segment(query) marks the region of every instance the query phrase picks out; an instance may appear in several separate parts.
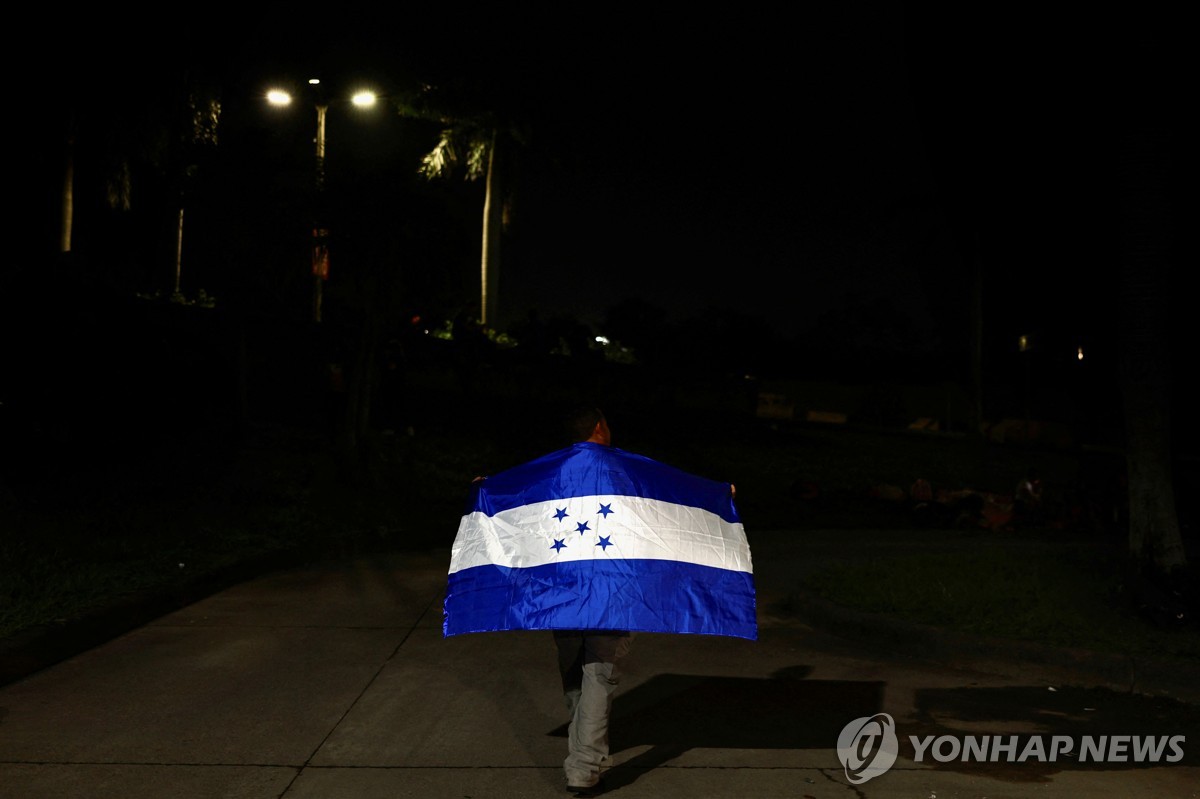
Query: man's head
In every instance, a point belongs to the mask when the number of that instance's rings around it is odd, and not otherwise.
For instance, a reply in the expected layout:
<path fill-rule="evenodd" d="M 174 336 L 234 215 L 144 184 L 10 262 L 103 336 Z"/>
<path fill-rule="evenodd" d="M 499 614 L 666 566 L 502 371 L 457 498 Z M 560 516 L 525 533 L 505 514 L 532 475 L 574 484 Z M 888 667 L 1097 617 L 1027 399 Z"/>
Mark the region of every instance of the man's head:
<path fill-rule="evenodd" d="M 572 442 L 591 442 L 601 444 L 606 446 L 611 445 L 611 434 L 605 416 L 601 410 L 593 406 L 588 405 L 579 407 L 568 413 L 565 419 L 566 432 Z"/>

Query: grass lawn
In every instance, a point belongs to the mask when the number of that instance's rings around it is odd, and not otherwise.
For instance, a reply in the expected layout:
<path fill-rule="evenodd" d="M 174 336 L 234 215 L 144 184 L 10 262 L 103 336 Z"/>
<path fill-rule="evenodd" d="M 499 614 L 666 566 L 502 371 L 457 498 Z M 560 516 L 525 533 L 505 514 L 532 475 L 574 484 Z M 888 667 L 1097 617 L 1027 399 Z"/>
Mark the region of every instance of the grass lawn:
<path fill-rule="evenodd" d="M 139 592 L 164 591 L 252 561 L 335 557 L 371 551 L 450 546 L 471 478 L 512 466 L 561 445 L 546 435 L 548 404 L 521 395 L 470 396 L 434 383 L 420 387 L 414 436 L 371 433 L 351 457 L 341 456 L 318 431 L 259 426 L 234 442 L 202 432 L 157 441 L 121 459 L 54 459 L 54 468 L 0 496 L 0 640 L 31 629 L 62 624 Z M 895 527 L 899 536 L 912 520 L 893 497 L 920 476 L 947 490 L 1009 491 L 1030 464 L 1040 468 L 1048 495 L 1064 508 L 1088 469 L 1080 453 L 997 445 L 954 436 L 767 422 L 742 405 L 679 402 L 660 411 L 651 399 L 642 405 L 614 400 L 607 408 L 618 445 L 702 475 L 735 483 L 746 530 Z M 808 588 L 837 603 L 968 631 L 1028 638 L 1073 646 L 1200 657 L 1196 627 L 1167 631 L 1146 623 L 1123 594 L 1119 548 L 1081 546 L 1055 558 L 1023 556 L 1019 551 L 981 548 L 888 561 L 847 562 L 812 575 Z"/>
<path fill-rule="evenodd" d="M 981 540 L 968 550 L 907 555 L 843 562 L 816 571 L 805 580 L 806 589 L 838 605 L 959 631 L 1132 656 L 1170 656 L 1200 659 L 1200 631 L 1195 624 L 1175 624 L 1164 618 L 1159 624 L 1138 610 L 1118 547 L 1079 542 L 1038 548 Z M 1055 535 L 1059 531 L 1038 531 L 1037 535 Z"/>

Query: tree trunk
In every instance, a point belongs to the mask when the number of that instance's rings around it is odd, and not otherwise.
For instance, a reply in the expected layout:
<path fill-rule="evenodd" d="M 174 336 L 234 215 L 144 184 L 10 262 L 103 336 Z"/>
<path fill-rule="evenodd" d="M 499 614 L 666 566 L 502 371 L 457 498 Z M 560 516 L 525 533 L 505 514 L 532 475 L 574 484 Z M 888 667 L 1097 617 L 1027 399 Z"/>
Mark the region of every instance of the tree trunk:
<path fill-rule="evenodd" d="M 486 327 L 498 325 L 498 299 L 503 200 L 501 188 L 499 157 L 497 142 L 498 136 L 494 131 L 489 150 L 483 217 L 481 276 L 481 322 Z"/>
<path fill-rule="evenodd" d="M 1144 39 L 1131 48 L 1133 63 L 1127 71 L 1122 117 L 1130 124 L 1120 140 L 1120 166 L 1122 257 L 1121 265 L 1120 374 L 1125 421 L 1129 502 L 1129 548 L 1131 557 L 1139 564 L 1167 572 L 1187 564 L 1174 498 L 1171 441 L 1171 371 L 1169 315 L 1171 283 L 1169 129 L 1163 118 L 1165 100 L 1153 90 L 1167 78 L 1152 66 L 1156 48 Z"/>
<path fill-rule="evenodd" d="M 75 138 L 73 133 L 69 133 L 66 141 L 64 171 L 64 177 L 61 209 L 60 252 L 69 253 L 72 249 L 74 182 L 75 150 Z"/>
<path fill-rule="evenodd" d="M 177 224 L 175 232 L 174 265 L 174 273 L 173 294 L 177 296 L 181 294 L 182 253 L 183 249 L 184 215 L 184 208 L 181 204 L 178 210 L 177 217 Z"/>
<path fill-rule="evenodd" d="M 984 327 L 983 312 L 983 260 L 981 251 L 977 241 L 973 258 L 973 273 L 971 293 L 970 346 L 970 403 L 968 436 L 979 438 L 983 437 L 984 411 L 983 364 L 983 331 Z"/>

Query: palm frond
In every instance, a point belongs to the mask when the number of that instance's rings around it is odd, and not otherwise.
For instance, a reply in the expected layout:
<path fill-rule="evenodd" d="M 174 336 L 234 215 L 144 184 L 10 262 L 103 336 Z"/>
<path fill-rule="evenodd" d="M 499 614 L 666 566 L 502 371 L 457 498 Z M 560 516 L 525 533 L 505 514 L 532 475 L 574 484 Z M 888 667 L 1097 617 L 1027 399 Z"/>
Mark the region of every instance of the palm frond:
<path fill-rule="evenodd" d="M 465 179 L 473 181 L 483 176 L 486 172 L 490 141 L 489 131 L 472 124 L 444 129 L 441 137 L 433 149 L 422 158 L 421 165 L 418 170 L 420 174 L 428 179 L 450 175 L 456 166 L 462 165 L 465 170 Z"/>
<path fill-rule="evenodd" d="M 433 149 L 423 157 L 418 172 L 428 180 L 448 174 L 457 159 L 454 146 L 452 131 L 446 130 L 442 134 L 440 139 Z"/>
<path fill-rule="evenodd" d="M 489 140 L 482 138 L 473 138 L 469 143 L 469 148 L 467 160 L 467 179 L 474 180 L 482 176 L 486 171 L 489 146 Z"/>

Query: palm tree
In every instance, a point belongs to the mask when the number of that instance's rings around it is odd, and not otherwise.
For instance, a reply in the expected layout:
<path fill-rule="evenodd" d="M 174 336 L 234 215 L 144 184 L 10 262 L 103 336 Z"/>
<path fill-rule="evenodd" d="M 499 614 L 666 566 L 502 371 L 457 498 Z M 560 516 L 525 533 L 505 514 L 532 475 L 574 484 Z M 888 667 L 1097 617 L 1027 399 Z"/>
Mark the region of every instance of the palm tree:
<path fill-rule="evenodd" d="M 82 140 L 87 142 L 91 154 L 101 163 L 98 171 L 105 183 L 105 202 L 114 211 L 130 212 L 135 204 L 133 183 L 140 165 L 146 164 L 171 186 L 178 203 L 175 233 L 174 294 L 180 294 L 183 218 L 186 189 L 199 171 L 200 160 L 216 145 L 221 108 L 216 86 L 201 79 L 197 71 L 162 69 L 157 75 L 172 101 L 151 103 L 131 89 L 121 92 L 106 85 L 103 90 L 85 86 L 68 99 L 65 125 L 61 131 L 64 143 L 59 251 L 65 254 L 75 250 L 74 225 L 76 210 L 76 155 Z"/>
<path fill-rule="evenodd" d="M 484 327 L 493 326 L 498 322 L 501 240 L 511 213 L 511 192 L 508 177 L 508 156 L 512 146 L 525 140 L 524 131 L 516 124 L 502 122 L 492 113 L 475 115 L 442 116 L 441 121 L 445 124 L 437 144 L 422 160 L 419 172 L 428 179 L 450 175 L 460 167 L 465 170 L 465 178 L 472 181 L 484 177 L 484 194 L 481 245 L 480 297 L 480 321 Z"/>
<path fill-rule="evenodd" d="M 192 75 L 184 76 L 183 103 L 171 125 L 172 136 L 164 169 L 174 184 L 174 194 L 177 199 L 177 224 L 175 229 L 173 299 L 183 299 L 181 288 L 184 216 L 190 185 L 200 171 L 203 159 L 218 144 L 218 129 L 221 112 L 221 104 L 217 89 Z"/>

